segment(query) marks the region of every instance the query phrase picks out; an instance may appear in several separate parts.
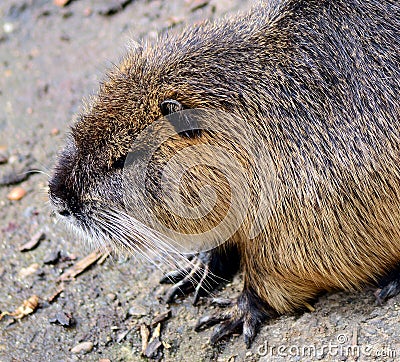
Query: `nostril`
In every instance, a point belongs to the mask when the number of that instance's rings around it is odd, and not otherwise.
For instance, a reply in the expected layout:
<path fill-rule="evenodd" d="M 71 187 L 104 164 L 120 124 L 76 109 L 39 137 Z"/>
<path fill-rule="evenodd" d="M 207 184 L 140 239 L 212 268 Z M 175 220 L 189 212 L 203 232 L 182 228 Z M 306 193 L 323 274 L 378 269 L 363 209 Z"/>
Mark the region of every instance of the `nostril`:
<path fill-rule="evenodd" d="M 67 210 L 66 209 L 58 211 L 59 215 L 64 216 L 66 217 L 71 215 L 71 213 Z"/>

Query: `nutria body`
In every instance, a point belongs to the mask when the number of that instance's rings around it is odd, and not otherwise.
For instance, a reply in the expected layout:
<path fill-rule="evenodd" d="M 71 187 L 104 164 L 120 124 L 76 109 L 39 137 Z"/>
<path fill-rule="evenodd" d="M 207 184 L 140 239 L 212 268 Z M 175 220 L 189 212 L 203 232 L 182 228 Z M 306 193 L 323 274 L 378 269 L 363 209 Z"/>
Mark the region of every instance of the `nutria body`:
<path fill-rule="evenodd" d="M 179 129 L 180 124 L 168 124 L 177 131 L 157 147 L 146 167 L 143 191 L 132 190 L 134 204 L 152 211 L 165 227 L 186 235 L 201 236 L 227 214 L 233 189 L 249 189 L 245 216 L 239 227 L 232 227 L 228 240 L 213 240 L 218 247 L 200 255 L 205 273 L 199 283 L 203 287 L 209 272 L 225 277 L 235 270 L 237 257 L 244 275 L 244 289 L 235 306 L 221 317 L 201 320 L 203 327 L 225 318 L 214 334 L 214 341 L 242 326 L 247 343 L 253 339 L 256 328 L 265 317 L 302 308 L 322 291 L 359 288 L 391 272 L 379 295 L 382 300 L 399 292 L 400 227 L 400 6 L 397 1 L 383 0 L 320 1 L 272 0 L 264 3 L 246 15 L 188 29 L 181 34 L 161 37 L 156 44 L 139 47 L 126 55 L 116 70 L 110 71 L 97 96 L 75 124 L 50 182 L 50 199 L 64 218 L 93 237 L 135 250 L 151 239 L 144 212 L 139 206 L 135 215 L 126 208 L 126 191 L 122 169 L 129 153 L 147 144 L 146 138 L 135 144 L 143 130 L 164 115 L 168 117 L 192 109 L 216 110 L 228 115 L 224 122 L 231 138 L 197 124 L 189 130 Z M 201 204 L 202 186 L 211 185 L 217 190 L 214 211 L 203 217 L 185 219 L 170 211 L 169 178 L 162 178 L 163 167 L 177 153 L 200 144 L 213 145 L 228 152 L 245 171 L 242 181 L 226 180 L 215 164 L 209 169 L 198 166 L 219 159 L 210 151 L 192 152 L 186 159 L 198 159 L 197 166 L 187 168 L 179 193 L 190 210 Z M 168 250 L 159 234 L 151 234 L 156 241 L 148 249 Z M 241 132 L 240 122 L 252 128 L 251 141 Z M 254 166 L 254 150 L 266 164 Z M 136 153 L 131 162 L 141 164 L 141 153 Z M 185 278 L 177 284 L 182 288 L 191 280 Z M 140 242 L 135 242 L 131 234 L 139 235 Z M 162 134 L 165 130 L 161 127 L 155 134 Z"/>

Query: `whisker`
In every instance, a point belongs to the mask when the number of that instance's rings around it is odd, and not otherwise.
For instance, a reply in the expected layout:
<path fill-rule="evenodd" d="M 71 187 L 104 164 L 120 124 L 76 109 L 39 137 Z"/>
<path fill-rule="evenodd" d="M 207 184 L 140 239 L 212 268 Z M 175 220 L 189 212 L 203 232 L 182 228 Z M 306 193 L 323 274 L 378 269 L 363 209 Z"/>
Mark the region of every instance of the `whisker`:
<path fill-rule="evenodd" d="M 147 225 L 119 208 L 108 205 L 105 207 L 98 201 L 90 203 L 90 223 L 80 223 L 79 226 L 70 223 L 70 229 L 78 232 L 81 237 L 97 248 L 101 250 L 109 251 L 109 246 L 116 255 L 122 251 L 132 256 L 137 260 L 145 261 L 153 265 L 165 275 L 165 267 L 185 271 L 184 277 L 193 284 L 194 288 L 201 282 L 201 287 L 212 296 L 213 284 L 219 284 L 223 279 L 205 268 L 201 261 L 197 258 L 191 259 L 180 250 L 181 246 L 177 242 L 167 235 Z M 56 224 L 58 224 L 62 218 L 56 215 Z M 51 203 L 48 199 L 47 204 Z M 207 272 L 207 278 L 204 277 Z"/>
<path fill-rule="evenodd" d="M 44 171 L 37 169 L 31 169 L 22 173 L 25 174 L 33 174 L 37 173 L 38 174 L 42 174 L 48 177 L 49 178 L 51 177 L 50 174 Z"/>
<path fill-rule="evenodd" d="M 194 285 L 203 277 L 205 270 L 201 265 L 193 263 L 174 246 L 171 244 L 176 243 L 165 235 L 143 224 L 120 210 L 114 210 L 110 207 L 105 215 L 105 217 L 110 219 L 110 221 L 119 222 L 119 226 L 123 225 L 123 227 L 131 226 L 126 230 L 129 234 L 128 249 L 133 247 L 131 234 L 133 230 L 137 231 L 144 228 L 144 232 L 137 234 L 134 242 L 138 243 L 154 256 L 158 257 L 166 264 L 175 268 L 179 265 L 177 259 L 171 257 L 170 253 L 173 253 L 175 258 L 177 256 L 191 267 L 195 272 L 186 274 Z M 216 275 L 209 271 L 208 279 L 202 281 L 202 288 L 211 293 L 211 289 L 213 289 L 211 282 L 215 282 L 217 284 L 224 279 Z M 153 259 L 149 260 L 154 264 Z M 152 237 L 148 237 L 149 233 Z M 197 276 L 198 280 L 195 277 Z"/>

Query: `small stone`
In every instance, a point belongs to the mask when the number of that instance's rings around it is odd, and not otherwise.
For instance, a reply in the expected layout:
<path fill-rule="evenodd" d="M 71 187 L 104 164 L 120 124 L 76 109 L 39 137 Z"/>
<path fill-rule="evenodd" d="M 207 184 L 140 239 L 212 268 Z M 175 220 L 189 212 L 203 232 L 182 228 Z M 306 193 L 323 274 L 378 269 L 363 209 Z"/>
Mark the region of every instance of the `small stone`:
<path fill-rule="evenodd" d="M 127 335 L 131 332 L 133 328 L 126 330 L 122 332 L 117 335 L 117 340 L 116 338 L 117 343 L 119 343 L 123 341 Z"/>
<path fill-rule="evenodd" d="M 106 296 L 107 300 L 110 301 L 114 301 L 116 299 L 116 295 L 113 293 L 108 293 Z"/>
<path fill-rule="evenodd" d="M 56 6 L 63 7 L 67 5 L 72 1 L 70 0 L 54 0 L 53 2 Z"/>
<path fill-rule="evenodd" d="M 17 155 L 14 154 L 10 156 L 9 159 L 9 163 L 11 164 L 15 164 L 19 163 L 19 159 Z"/>
<path fill-rule="evenodd" d="M 90 7 L 86 7 L 84 10 L 84 16 L 87 17 L 91 15 L 92 15 L 93 11 L 92 10 Z"/>
<path fill-rule="evenodd" d="M 43 260 L 44 264 L 56 264 L 58 261 L 60 257 L 60 251 L 50 251 L 45 255 Z"/>
<path fill-rule="evenodd" d="M 54 317 L 49 319 L 49 321 L 50 323 L 59 324 L 65 327 L 69 327 L 73 325 L 74 325 L 74 320 L 72 316 L 62 311 L 59 312 L 58 311 Z"/>
<path fill-rule="evenodd" d="M 26 190 L 21 187 L 16 187 L 10 191 L 7 196 L 8 199 L 13 201 L 17 201 L 22 199 L 26 194 L 27 193 Z"/>
<path fill-rule="evenodd" d="M 49 133 L 53 136 L 55 136 L 59 134 L 60 132 L 58 128 L 54 128 L 50 130 L 52 131 Z"/>
<path fill-rule="evenodd" d="M 14 25 L 12 23 L 6 22 L 5 24 L 4 22 L 3 29 L 6 34 L 12 33 L 14 30 Z"/>
<path fill-rule="evenodd" d="M 128 311 L 128 315 L 134 317 L 139 318 L 146 315 L 147 313 L 146 309 L 142 306 L 138 305 L 135 304 L 130 307 Z"/>
<path fill-rule="evenodd" d="M 5 151 L 1 151 L 0 149 L 0 164 L 4 164 L 8 162 L 8 156 Z"/>
<path fill-rule="evenodd" d="M 19 276 L 22 278 L 24 278 L 37 272 L 39 268 L 40 267 L 38 263 L 34 263 L 32 264 L 26 268 L 22 268 L 19 273 Z"/>
<path fill-rule="evenodd" d="M 156 338 L 151 340 L 148 345 L 144 354 L 143 355 L 148 358 L 154 359 L 158 359 L 160 352 L 160 347 L 163 347 L 163 345 L 158 337 Z"/>
<path fill-rule="evenodd" d="M 23 212 L 23 216 L 26 218 L 30 218 L 35 215 L 38 215 L 38 211 L 36 207 L 37 206 L 28 206 Z"/>
<path fill-rule="evenodd" d="M 89 341 L 85 341 L 87 342 L 82 342 L 77 345 L 71 349 L 71 352 L 75 354 L 85 354 L 91 352 L 93 348 L 93 343 Z"/>

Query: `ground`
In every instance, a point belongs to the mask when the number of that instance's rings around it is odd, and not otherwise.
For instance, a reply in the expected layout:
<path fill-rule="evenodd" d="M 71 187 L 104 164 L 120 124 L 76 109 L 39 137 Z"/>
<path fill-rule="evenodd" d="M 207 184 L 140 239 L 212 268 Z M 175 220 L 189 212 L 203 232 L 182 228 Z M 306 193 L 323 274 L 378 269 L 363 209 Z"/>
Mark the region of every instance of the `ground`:
<path fill-rule="evenodd" d="M 91 248 L 76 236 L 67 232 L 51 214 L 46 194 L 47 180 L 71 121 L 81 105 L 81 99 L 95 91 L 105 69 L 118 61 L 130 39 L 154 38 L 156 34 L 170 28 L 177 32 L 182 26 L 248 8 L 252 3 L 238 0 L 208 1 L 199 0 L 137 1 L 75 0 L 63 7 L 60 1 L 32 0 L 3 0 L 0 4 L 0 163 L 0 237 L 0 311 L 4 316 L 0 322 L 0 362 L 19 361 L 143 361 L 147 358 L 141 355 L 143 334 L 148 328 L 157 336 L 157 323 L 153 325 L 158 314 L 170 310 L 172 316 L 161 322 L 160 336 L 153 343 L 162 342 L 154 356 L 165 361 L 257 361 L 369 360 L 390 361 L 400 357 L 399 326 L 400 300 L 397 296 L 380 307 L 375 301 L 373 286 L 359 292 L 326 294 L 313 305 L 316 311 L 281 317 L 266 323 L 250 349 L 246 350 L 242 338 L 235 336 L 215 347 L 208 345 L 209 331 L 195 333 L 194 327 L 199 316 L 211 313 L 215 310 L 205 299 L 198 308 L 191 305 L 191 297 L 168 306 L 162 301 L 167 288 L 158 283 L 162 273 L 158 268 L 131 257 L 110 257 L 96 263 L 70 281 L 58 282 L 60 275 L 92 252 Z M 241 285 L 240 275 L 218 294 L 227 297 L 238 295 Z M 27 193 L 19 200 L 9 200 L 8 195 L 17 186 Z M 20 248 L 36 235 L 44 234 L 36 247 L 26 246 L 26 252 Z M 18 175 L 32 169 L 40 170 L 24 180 L 18 180 Z M 12 317 L 6 314 L 16 311 L 28 299 L 32 310 L 22 309 Z M 88 342 L 81 352 L 75 351 L 81 342 Z"/>

